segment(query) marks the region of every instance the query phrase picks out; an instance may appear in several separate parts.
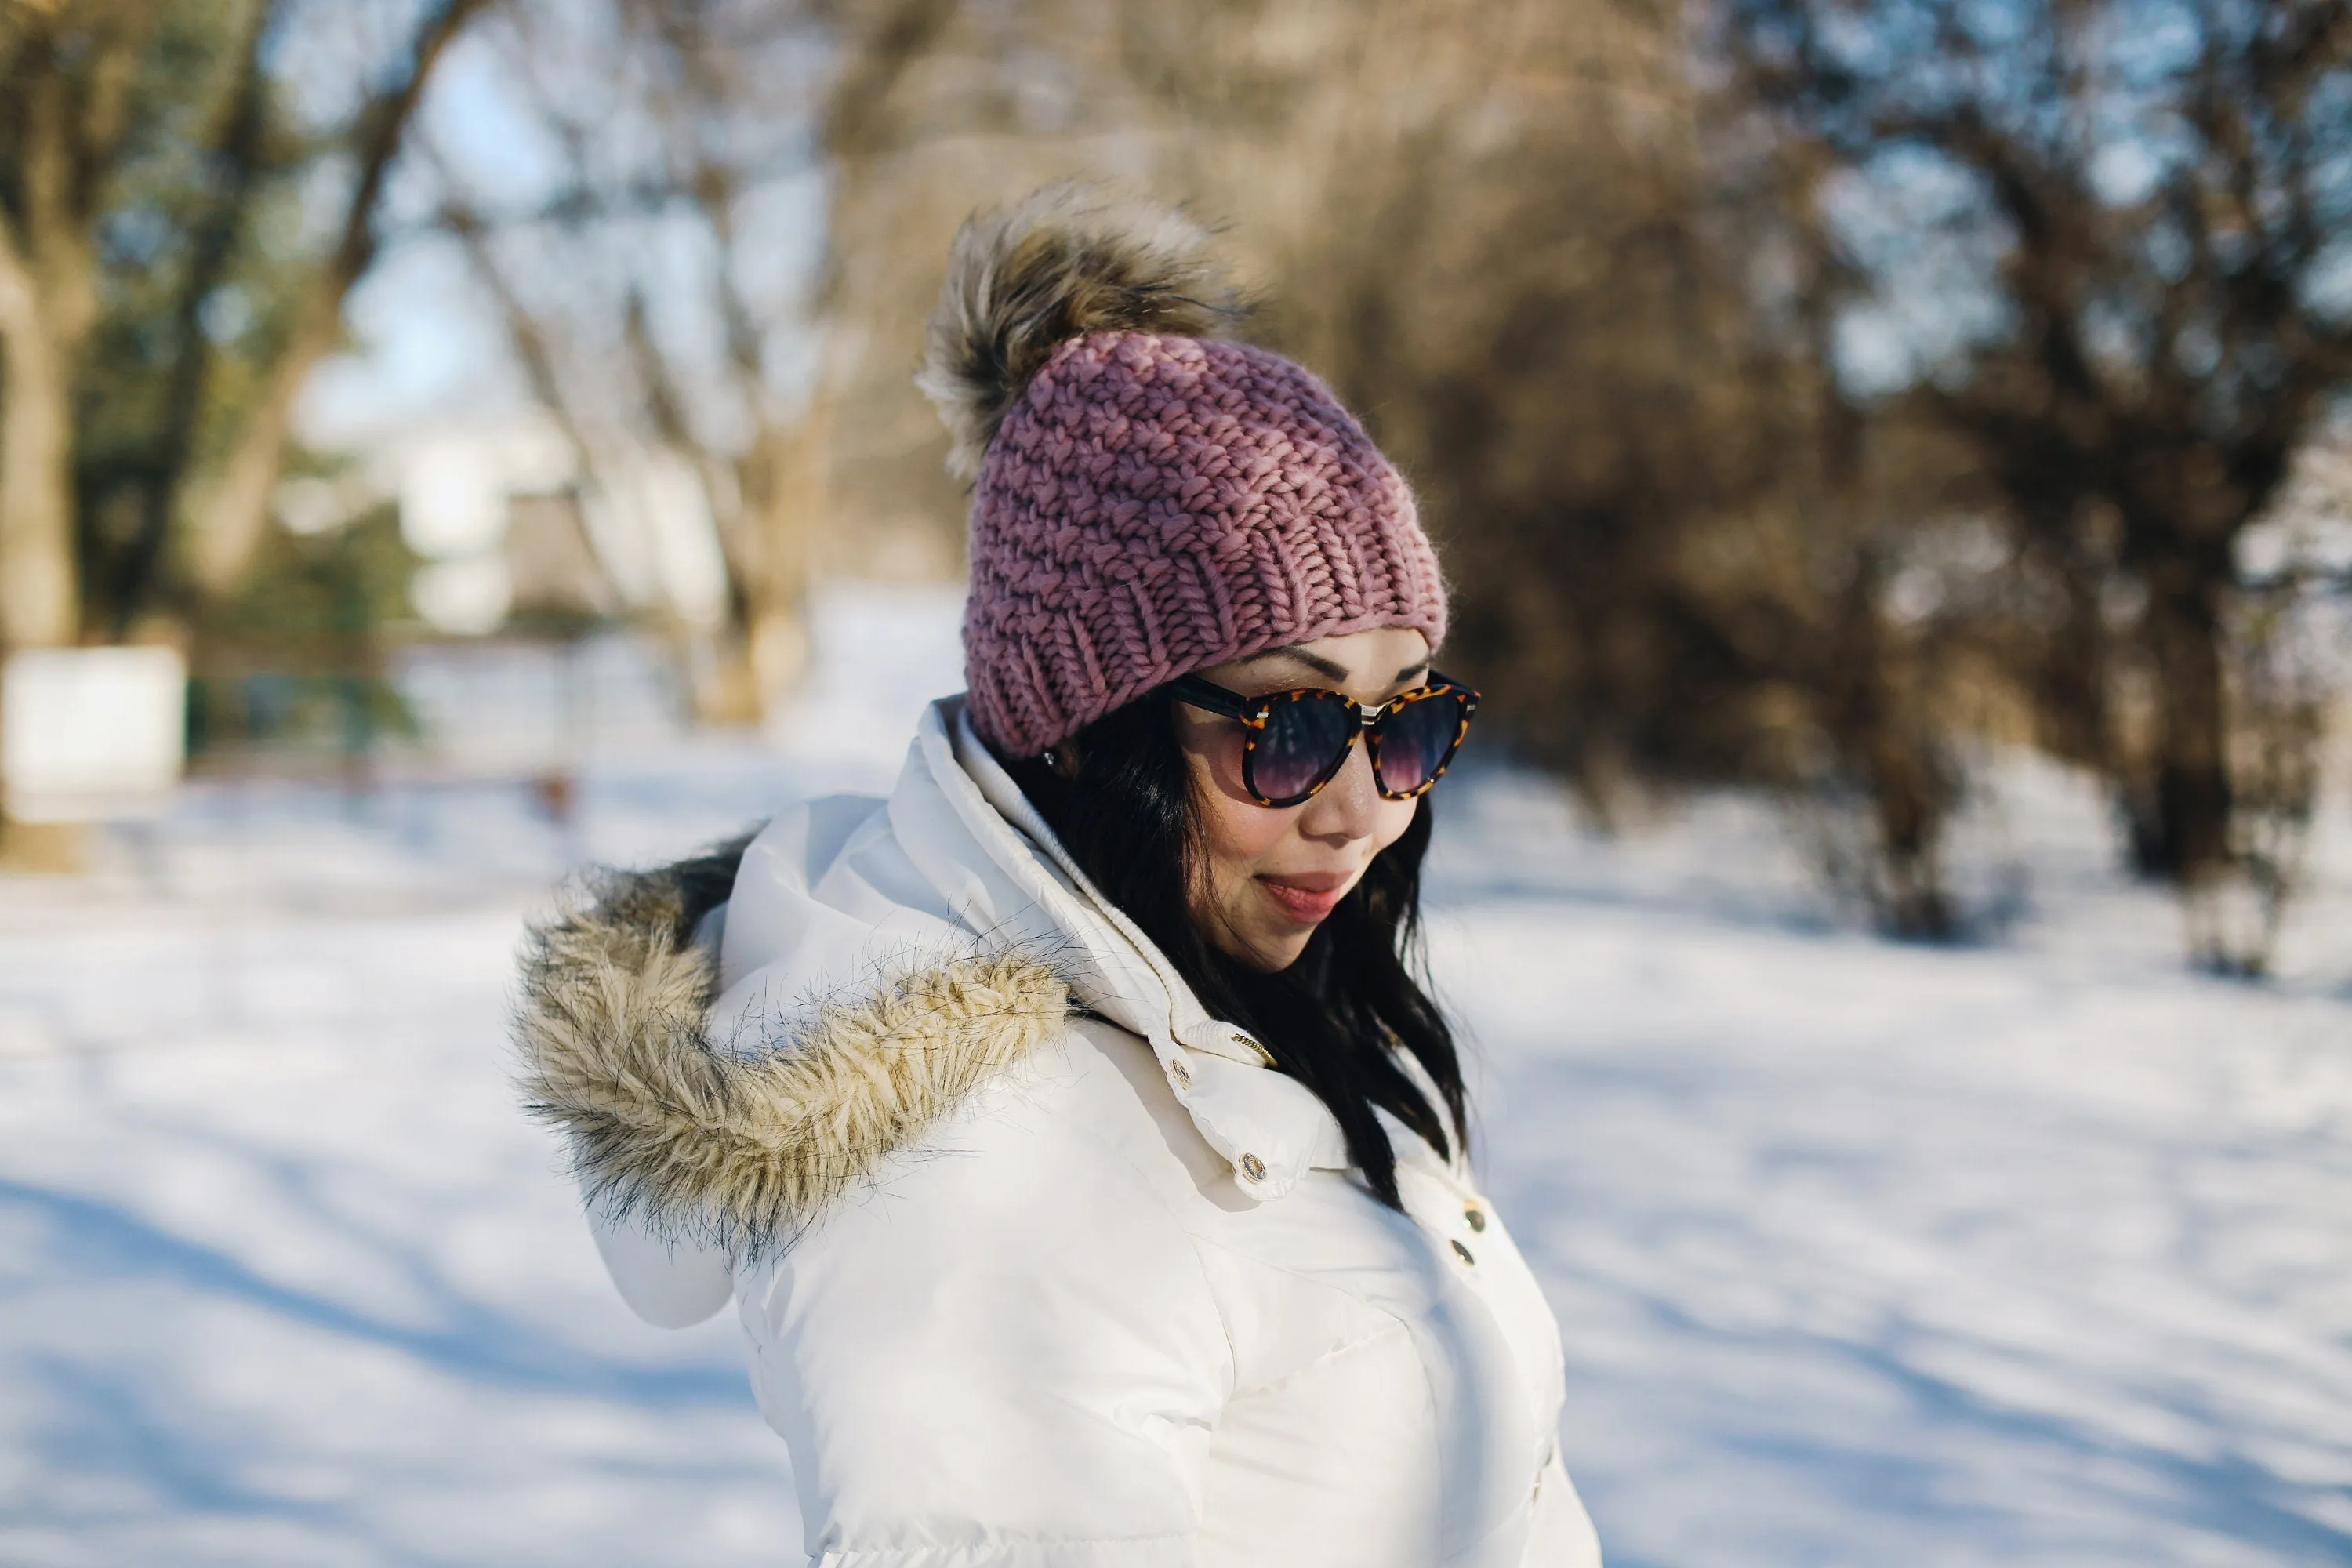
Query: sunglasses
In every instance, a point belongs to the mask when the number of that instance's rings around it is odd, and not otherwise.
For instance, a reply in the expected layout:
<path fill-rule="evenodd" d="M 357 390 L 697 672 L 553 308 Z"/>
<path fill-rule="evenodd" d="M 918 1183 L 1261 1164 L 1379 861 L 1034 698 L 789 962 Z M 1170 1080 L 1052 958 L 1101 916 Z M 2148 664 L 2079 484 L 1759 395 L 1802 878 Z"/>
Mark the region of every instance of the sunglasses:
<path fill-rule="evenodd" d="M 1244 787 L 1260 805 L 1280 808 L 1300 804 L 1318 793 L 1343 766 L 1360 733 L 1364 737 L 1378 789 L 1391 801 L 1417 798 L 1441 777 L 1466 734 L 1480 697 L 1475 689 L 1432 672 L 1427 683 L 1377 706 L 1361 705 L 1337 690 L 1296 689 L 1247 699 L 1195 675 L 1181 678 L 1168 688 L 1177 700 L 1240 721 L 1245 728 L 1242 773 Z"/>

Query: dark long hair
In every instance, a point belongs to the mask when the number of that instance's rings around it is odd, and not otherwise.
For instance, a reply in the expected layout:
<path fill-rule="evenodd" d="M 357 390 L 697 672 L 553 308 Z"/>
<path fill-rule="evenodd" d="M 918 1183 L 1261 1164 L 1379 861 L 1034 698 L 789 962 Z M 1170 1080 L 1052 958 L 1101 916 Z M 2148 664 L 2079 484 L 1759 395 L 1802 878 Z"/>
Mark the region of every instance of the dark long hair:
<path fill-rule="evenodd" d="M 1457 1050 L 1449 1026 L 1422 984 L 1419 899 L 1422 865 L 1432 834 L 1427 795 L 1405 833 L 1381 854 L 1316 932 L 1299 960 L 1278 973 L 1257 970 L 1226 954 L 1207 938 L 1192 918 L 1188 893 L 1198 872 L 1202 836 L 1190 769 L 1177 738 L 1171 700 L 1163 687 L 1120 708 L 1077 732 L 1076 770 L 1066 778 L 1044 758 L 1011 761 L 1007 768 L 1089 880 L 1158 946 L 1212 1015 L 1248 1030 L 1269 1052 L 1276 1068 L 1306 1086 L 1331 1110 L 1343 1131 L 1351 1160 L 1376 1197 L 1400 1208 L 1392 1151 L 1374 1109 L 1386 1109 L 1444 1155 L 1467 1135 L 1465 1094 Z M 1408 1050 L 1438 1089 L 1444 1105 L 1433 1106 L 1391 1053 Z"/>

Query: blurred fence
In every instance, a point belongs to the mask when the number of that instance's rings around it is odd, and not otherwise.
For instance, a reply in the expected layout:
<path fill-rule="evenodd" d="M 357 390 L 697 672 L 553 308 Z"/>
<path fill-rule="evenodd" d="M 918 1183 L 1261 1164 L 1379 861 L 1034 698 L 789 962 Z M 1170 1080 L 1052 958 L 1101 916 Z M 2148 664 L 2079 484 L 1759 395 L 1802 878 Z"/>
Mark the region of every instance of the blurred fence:
<path fill-rule="evenodd" d="M 292 666 L 257 662 L 202 669 L 191 680 L 191 769 L 199 776 L 327 777 L 335 775 L 484 778 L 533 774 L 570 768 L 590 754 L 651 747 L 685 735 L 691 727 L 686 670 L 677 650 L 651 637 L 615 631 L 574 640 L 494 639 L 399 644 L 368 658 Z"/>

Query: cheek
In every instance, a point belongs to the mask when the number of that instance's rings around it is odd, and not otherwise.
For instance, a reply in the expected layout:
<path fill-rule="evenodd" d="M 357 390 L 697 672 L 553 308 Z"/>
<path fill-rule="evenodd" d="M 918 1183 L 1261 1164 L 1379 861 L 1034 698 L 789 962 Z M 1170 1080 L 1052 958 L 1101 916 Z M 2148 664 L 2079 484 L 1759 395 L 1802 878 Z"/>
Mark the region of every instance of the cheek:
<path fill-rule="evenodd" d="M 1295 818 L 1302 808 L 1271 809 L 1212 790 L 1202 801 L 1202 826 L 1213 877 L 1220 881 L 1254 875 L 1256 865 L 1293 834 Z"/>
<path fill-rule="evenodd" d="M 1371 836 L 1376 854 L 1396 842 L 1411 826 L 1422 804 L 1421 796 L 1402 801 L 1381 800 Z"/>
<path fill-rule="evenodd" d="M 1288 837 L 1302 806 L 1277 810 L 1260 806 L 1241 788 L 1240 765 L 1243 749 L 1241 733 L 1228 726 L 1179 721 L 1179 737 L 1193 775 L 1193 787 L 1211 885 L 1219 886 L 1253 875 L 1257 863 Z"/>

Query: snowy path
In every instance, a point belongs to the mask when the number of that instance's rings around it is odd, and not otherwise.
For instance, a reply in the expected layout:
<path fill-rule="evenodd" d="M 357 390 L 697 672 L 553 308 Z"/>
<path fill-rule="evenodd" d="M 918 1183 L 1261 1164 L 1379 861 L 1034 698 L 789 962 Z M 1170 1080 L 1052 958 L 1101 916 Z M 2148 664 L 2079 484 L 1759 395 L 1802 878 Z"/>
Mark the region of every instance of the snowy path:
<path fill-rule="evenodd" d="M 1474 780 L 1444 850 L 1437 962 L 1480 1042 L 1490 1180 L 1566 1323 L 1571 1387 L 1564 1445 L 1618 1568 L 2352 1563 L 2352 953 L 2339 877 L 2290 983 L 2257 990 L 2181 974 L 2162 901 L 2113 884 L 2076 812 L 2031 851 L 2039 911 L 2000 946 L 1941 952 L 1882 944 L 1825 921 L 1768 825 L 1727 805 L 1613 845 L 1580 837 L 1538 791 Z M 799 1561 L 790 1478 L 746 1394 L 730 1323 L 669 1336 L 634 1324 L 606 1289 L 547 1142 L 514 1114 L 500 1075 L 507 971 L 520 916 L 569 855 L 642 858 L 708 839 L 787 794 L 873 776 L 872 760 L 816 773 L 712 752 L 594 776 L 581 828 L 560 835 L 494 792 L 387 800 L 344 822 L 331 800 L 215 801 L 152 844 L 146 867 L 78 890 L 0 884 L 0 1563 L 17 1564 L 725 1564 Z"/>
<path fill-rule="evenodd" d="M 569 847 L 508 794 L 384 804 L 356 828 L 337 823 L 333 800 L 274 802 L 280 823 L 260 837 L 199 832 L 164 856 L 191 886 L 179 899 L 88 898 L 45 910 L 20 885 L 0 911 L 0 1019 L 15 1023 L 15 1055 L 0 1043 L 0 1563 L 15 1565 L 656 1564 L 798 1562 L 798 1521 L 780 1447 L 752 1413 L 730 1322 L 665 1336 L 629 1320 L 604 1282 L 548 1142 L 519 1120 L 503 1077 L 503 1019 L 522 914 Z M 667 826 L 640 812 L 645 781 L 616 778 L 597 795 L 605 855 L 712 837 L 754 811 L 756 800 L 698 803 L 676 788 Z"/>
<path fill-rule="evenodd" d="M 1618 1565 L 2246 1564 L 2352 1563 L 2352 997 L 2315 985 L 2268 993 L 2179 973 L 2167 910 L 2129 899 L 2069 943 L 2028 928 L 2012 948 L 1933 952 L 1721 910 L 1708 917 L 1627 871 L 1621 848 L 1548 894 L 1458 892 L 1442 963 L 1492 1058 L 1486 1157 L 1506 1214 L 1551 1290 L 1569 1342 L 1570 1398 L 1564 1446 Z"/>

